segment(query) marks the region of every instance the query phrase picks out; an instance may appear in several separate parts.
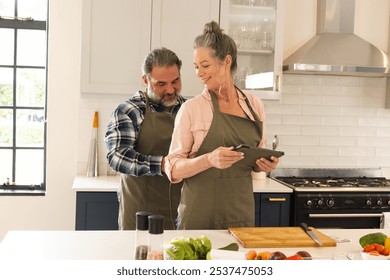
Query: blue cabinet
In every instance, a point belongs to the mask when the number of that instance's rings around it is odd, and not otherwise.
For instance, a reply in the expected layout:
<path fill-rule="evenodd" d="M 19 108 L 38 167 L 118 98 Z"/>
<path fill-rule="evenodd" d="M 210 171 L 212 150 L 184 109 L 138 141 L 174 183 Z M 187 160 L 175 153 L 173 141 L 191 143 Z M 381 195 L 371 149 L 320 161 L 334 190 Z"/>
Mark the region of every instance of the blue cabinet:
<path fill-rule="evenodd" d="M 118 210 L 119 204 L 117 194 L 117 192 L 77 192 L 76 197 L 76 224 L 75 226 L 76 230 L 118 230 Z"/>
<path fill-rule="evenodd" d="M 254 193 L 255 203 L 255 225 L 258 227 L 275 227 L 290 226 L 290 206 L 291 194 L 287 193 Z"/>

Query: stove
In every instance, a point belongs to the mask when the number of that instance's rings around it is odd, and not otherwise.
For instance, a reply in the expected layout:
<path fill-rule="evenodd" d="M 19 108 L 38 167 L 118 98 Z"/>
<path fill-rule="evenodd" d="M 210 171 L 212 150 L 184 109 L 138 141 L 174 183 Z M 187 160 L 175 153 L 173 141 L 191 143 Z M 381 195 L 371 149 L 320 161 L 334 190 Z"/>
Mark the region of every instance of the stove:
<path fill-rule="evenodd" d="M 297 191 L 328 192 L 342 192 L 346 191 L 351 192 L 371 192 L 375 191 L 380 192 L 390 192 L 390 180 L 384 177 L 330 177 L 332 176 L 324 177 L 286 177 L 280 176 L 274 178 L 291 187 Z"/>
<path fill-rule="evenodd" d="M 277 181 L 286 185 L 294 190 L 294 195 L 291 219 L 294 226 L 296 226 L 303 222 L 315 227 L 335 228 L 379 228 L 381 225 L 381 220 L 383 216 L 383 212 L 390 212 L 390 180 L 382 176 L 381 170 L 377 168 L 373 169 L 282 169 L 273 171 L 272 178 Z"/>

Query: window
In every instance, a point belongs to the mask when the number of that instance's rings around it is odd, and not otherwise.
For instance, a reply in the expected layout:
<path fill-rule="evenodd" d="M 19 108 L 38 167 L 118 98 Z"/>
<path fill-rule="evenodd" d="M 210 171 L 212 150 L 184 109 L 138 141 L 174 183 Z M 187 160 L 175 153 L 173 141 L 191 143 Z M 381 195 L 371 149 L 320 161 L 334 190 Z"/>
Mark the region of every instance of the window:
<path fill-rule="evenodd" d="M 0 0 L 0 132 L 0 195 L 9 194 L 32 194 L 43 195 L 45 191 L 46 125 L 46 104 L 47 94 L 46 90 L 47 70 L 47 28 L 48 0 Z"/>

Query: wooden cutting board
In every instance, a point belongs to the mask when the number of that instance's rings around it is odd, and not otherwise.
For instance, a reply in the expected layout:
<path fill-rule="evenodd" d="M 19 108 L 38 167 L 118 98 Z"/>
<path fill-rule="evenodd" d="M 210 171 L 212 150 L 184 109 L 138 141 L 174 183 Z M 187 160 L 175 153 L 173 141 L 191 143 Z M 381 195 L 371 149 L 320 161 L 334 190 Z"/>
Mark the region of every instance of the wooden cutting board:
<path fill-rule="evenodd" d="M 244 248 L 268 248 L 291 247 L 318 247 L 319 245 L 313 241 L 301 227 L 237 227 L 235 228 L 228 228 L 229 232 L 241 243 Z M 318 235 L 323 242 L 322 247 L 335 247 L 337 242 L 314 228 L 310 227 L 314 233 Z"/>

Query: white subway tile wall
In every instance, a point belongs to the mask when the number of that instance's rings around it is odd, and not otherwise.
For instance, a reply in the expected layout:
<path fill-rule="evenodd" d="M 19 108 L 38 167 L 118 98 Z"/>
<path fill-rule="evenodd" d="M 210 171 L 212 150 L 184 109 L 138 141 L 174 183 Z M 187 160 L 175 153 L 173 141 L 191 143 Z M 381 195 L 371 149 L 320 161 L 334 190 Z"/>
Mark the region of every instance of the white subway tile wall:
<path fill-rule="evenodd" d="M 280 139 L 278 149 L 285 151 L 285 156 L 281 158 L 280 167 L 301 167 L 324 168 L 333 167 L 337 168 L 370 167 L 382 167 L 386 177 L 390 178 L 390 109 L 385 109 L 386 79 L 382 78 L 284 74 L 283 79 L 281 100 L 277 101 L 269 100 L 264 100 L 267 120 L 267 148 L 271 148 L 273 135 L 277 134 Z M 129 97 L 122 95 L 82 94 L 79 115 L 78 139 L 79 143 L 78 156 L 78 174 L 85 174 L 94 112 L 99 110 L 99 166 L 100 174 L 105 175 L 107 171 L 106 150 L 103 138 L 110 114 L 117 105 Z"/>
<path fill-rule="evenodd" d="M 384 108 L 386 92 L 386 78 L 304 75 L 284 74 L 283 79 L 282 96 L 280 101 L 265 100 L 265 104 L 267 120 L 267 147 L 270 148 L 273 135 L 277 134 L 281 140 L 278 149 L 285 151 L 286 155 L 281 158 L 280 167 L 303 167 L 324 168 L 333 167 L 337 168 L 370 167 L 382 167 L 384 175 L 390 178 L 390 110 Z"/>

